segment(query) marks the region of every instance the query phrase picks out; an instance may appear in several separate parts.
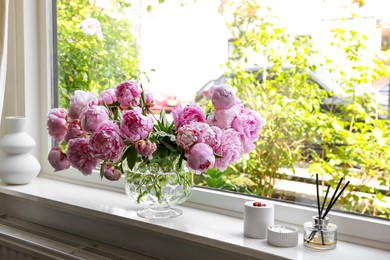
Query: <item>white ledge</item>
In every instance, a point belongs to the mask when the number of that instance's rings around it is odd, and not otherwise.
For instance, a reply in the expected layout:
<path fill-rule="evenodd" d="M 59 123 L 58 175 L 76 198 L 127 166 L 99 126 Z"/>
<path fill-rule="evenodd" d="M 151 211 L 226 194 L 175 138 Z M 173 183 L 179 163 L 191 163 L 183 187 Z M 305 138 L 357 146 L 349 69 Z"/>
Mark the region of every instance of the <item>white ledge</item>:
<path fill-rule="evenodd" d="M 107 243 L 112 242 L 107 234 L 103 234 L 105 229 L 100 224 L 132 228 L 145 233 L 145 237 L 153 243 L 152 236 L 160 236 L 169 241 L 184 243 L 194 248 L 193 253 L 187 251 L 183 253 L 186 259 L 196 259 L 201 249 L 206 247 L 208 251 L 223 252 L 235 259 L 263 258 L 268 259 L 350 259 L 390 259 L 390 251 L 382 250 L 350 243 L 339 241 L 336 249 L 324 252 L 317 252 L 309 250 L 303 247 L 302 233 L 300 232 L 298 246 L 291 248 L 279 248 L 268 245 L 265 239 L 251 239 L 243 236 L 243 219 L 215 213 L 187 206 L 178 206 L 184 211 L 183 215 L 172 219 L 162 220 L 148 220 L 138 217 L 136 213 L 136 206 L 132 206 L 128 197 L 123 193 L 87 187 L 46 178 L 38 177 L 29 184 L 16 186 L 0 184 L 1 213 L 21 215 L 23 211 L 26 219 L 32 221 L 46 223 L 57 228 L 61 228 L 58 223 L 64 223 L 62 229 L 71 232 L 66 222 L 75 220 L 70 215 L 102 222 L 91 231 L 91 226 L 85 225 L 86 230 L 82 230 L 82 225 L 77 227 L 80 234 L 88 235 L 92 232 L 97 237 L 104 237 Z M 53 216 L 31 212 L 30 220 L 26 215 L 26 209 L 17 209 L 18 203 L 9 200 L 10 196 L 14 199 L 41 207 L 43 211 L 55 210 L 66 213 L 54 224 Z M 151 244 L 149 253 L 159 257 L 183 259 L 179 247 L 176 254 L 158 251 L 158 246 Z M 115 239 L 130 239 L 124 236 Z M 40 217 L 33 218 L 34 214 Z"/>

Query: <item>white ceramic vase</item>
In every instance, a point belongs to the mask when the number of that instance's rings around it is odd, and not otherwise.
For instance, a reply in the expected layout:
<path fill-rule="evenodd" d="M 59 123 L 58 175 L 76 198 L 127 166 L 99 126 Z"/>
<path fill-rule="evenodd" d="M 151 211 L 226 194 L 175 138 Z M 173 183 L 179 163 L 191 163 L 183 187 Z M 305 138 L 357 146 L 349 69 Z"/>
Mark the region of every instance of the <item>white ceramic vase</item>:
<path fill-rule="evenodd" d="M 30 152 L 35 146 L 36 144 L 33 138 L 25 132 L 27 119 L 24 117 L 6 117 L 5 121 L 7 132 L 0 140 L 0 148 L 5 152 L 4 156 L 0 159 L 0 179 L 7 184 L 27 184 L 39 174 L 41 167 L 38 161 Z"/>

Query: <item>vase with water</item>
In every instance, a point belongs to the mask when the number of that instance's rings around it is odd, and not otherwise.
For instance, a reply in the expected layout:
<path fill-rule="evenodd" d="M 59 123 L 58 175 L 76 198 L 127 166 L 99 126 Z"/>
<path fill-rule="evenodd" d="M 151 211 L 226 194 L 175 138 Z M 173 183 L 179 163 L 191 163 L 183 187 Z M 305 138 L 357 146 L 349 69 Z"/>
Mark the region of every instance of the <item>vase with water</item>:
<path fill-rule="evenodd" d="M 157 157 L 148 162 L 137 162 L 132 170 L 127 169 L 125 172 L 126 180 L 126 193 L 136 204 L 145 206 L 145 209 L 138 210 L 137 214 L 141 217 L 149 219 L 162 219 L 176 217 L 182 215 L 182 210 L 174 206 L 185 201 L 191 195 L 193 184 L 193 172 L 189 170 L 184 161 L 180 160 L 180 155 L 174 155 L 161 158 Z"/>

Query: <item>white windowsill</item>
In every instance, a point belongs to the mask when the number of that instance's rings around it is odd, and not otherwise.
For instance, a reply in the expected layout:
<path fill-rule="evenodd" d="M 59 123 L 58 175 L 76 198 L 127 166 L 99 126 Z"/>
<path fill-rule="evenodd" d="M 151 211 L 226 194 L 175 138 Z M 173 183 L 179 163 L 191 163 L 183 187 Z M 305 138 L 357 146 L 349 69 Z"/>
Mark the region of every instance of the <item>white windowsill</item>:
<path fill-rule="evenodd" d="M 176 218 L 158 221 L 145 220 L 137 216 L 134 206 L 131 206 L 128 197 L 123 193 L 92 188 L 46 178 L 38 177 L 29 184 L 16 186 L 8 186 L 1 183 L 0 188 L 0 193 L 10 195 L 16 198 L 25 200 L 29 202 L 39 204 L 46 208 L 51 208 L 94 219 L 104 220 L 116 225 L 126 225 L 147 231 L 151 234 L 157 234 L 176 239 L 181 239 L 198 246 L 203 245 L 230 253 L 239 254 L 245 257 L 272 259 L 365 259 L 390 259 L 390 251 L 382 250 L 339 241 L 336 249 L 325 252 L 316 252 L 303 248 L 302 233 L 299 234 L 299 243 L 297 247 L 291 248 L 279 248 L 268 245 L 265 239 L 252 239 L 244 237 L 242 232 L 243 226 L 243 219 L 232 217 L 186 206 L 179 206 L 185 214 Z M 40 216 L 41 220 L 45 222 L 45 216 Z M 96 227 L 97 233 L 100 227 Z M 1 211 L 5 210 L 2 205 Z"/>

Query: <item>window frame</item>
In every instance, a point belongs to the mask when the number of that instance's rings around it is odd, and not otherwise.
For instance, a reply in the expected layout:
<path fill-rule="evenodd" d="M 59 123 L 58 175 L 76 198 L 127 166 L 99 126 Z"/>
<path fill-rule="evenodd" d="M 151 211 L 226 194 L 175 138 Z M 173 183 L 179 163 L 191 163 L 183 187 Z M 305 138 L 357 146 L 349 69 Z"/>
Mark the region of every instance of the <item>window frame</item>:
<path fill-rule="evenodd" d="M 25 115 L 28 119 L 28 132 L 37 142 L 37 147 L 32 153 L 39 159 L 42 169 L 39 177 L 52 178 L 81 185 L 122 192 L 124 188 L 124 179 L 117 182 L 112 182 L 105 180 L 101 180 L 97 172 L 89 176 L 84 176 L 74 168 L 60 172 L 54 172 L 47 160 L 47 154 L 51 147 L 51 140 L 47 133 L 46 126 L 46 116 L 50 108 L 54 106 L 52 99 L 54 93 L 52 88 L 54 84 L 53 61 L 52 37 L 53 33 L 51 24 L 53 16 L 52 7 L 55 1 L 35 0 L 17 0 L 11 1 L 10 24 L 16 28 L 11 34 L 9 48 L 9 65 L 7 76 L 7 85 L 10 90 L 10 84 L 15 84 L 17 91 L 12 91 L 7 94 L 6 98 L 14 101 L 5 104 L 4 116 L 15 111 L 17 115 Z M 390 221 L 351 214 L 331 211 L 328 215 L 332 221 L 338 225 L 339 239 L 345 241 L 384 249 L 388 249 L 390 244 Z M 186 203 L 190 206 L 235 217 L 242 218 L 243 214 L 243 205 L 245 201 L 257 199 L 251 196 L 195 187 L 192 195 Z M 260 199 L 266 201 L 273 202 L 275 206 L 275 220 L 300 226 L 306 221 L 310 221 L 315 212 L 315 208 L 285 202 L 266 199 Z"/>

